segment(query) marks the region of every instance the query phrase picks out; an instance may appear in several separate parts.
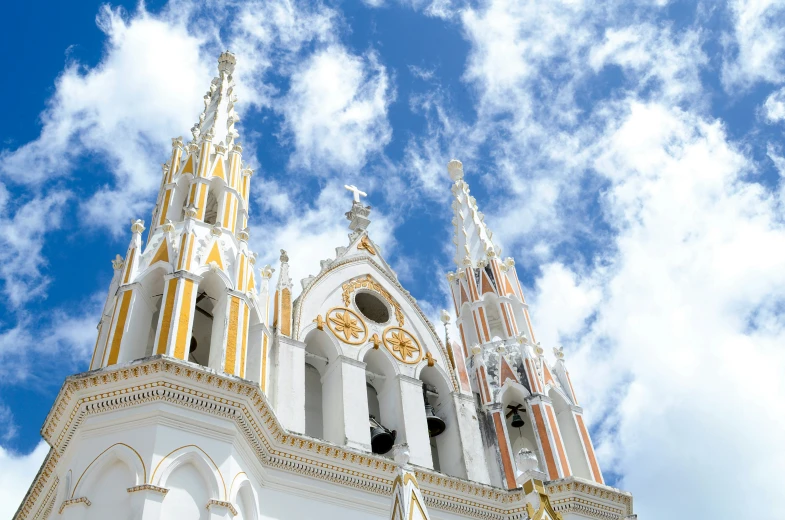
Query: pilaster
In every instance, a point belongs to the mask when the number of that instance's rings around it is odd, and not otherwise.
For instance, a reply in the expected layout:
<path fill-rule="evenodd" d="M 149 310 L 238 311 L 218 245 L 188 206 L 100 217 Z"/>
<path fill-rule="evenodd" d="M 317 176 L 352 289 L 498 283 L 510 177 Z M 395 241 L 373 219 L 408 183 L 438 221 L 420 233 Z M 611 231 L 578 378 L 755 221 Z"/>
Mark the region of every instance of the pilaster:
<path fill-rule="evenodd" d="M 325 439 L 340 445 L 345 445 L 367 451 L 371 449 L 370 438 L 368 402 L 366 396 L 366 380 L 365 363 L 343 356 L 338 356 L 336 360 L 331 361 L 325 374 L 322 378 L 323 389 L 324 431 Z"/>
<path fill-rule="evenodd" d="M 305 343 L 297 341 L 276 333 L 274 340 L 275 365 L 274 370 L 275 375 L 270 382 L 273 387 L 273 400 L 276 414 L 282 425 L 288 430 L 300 433 L 305 433 Z"/>

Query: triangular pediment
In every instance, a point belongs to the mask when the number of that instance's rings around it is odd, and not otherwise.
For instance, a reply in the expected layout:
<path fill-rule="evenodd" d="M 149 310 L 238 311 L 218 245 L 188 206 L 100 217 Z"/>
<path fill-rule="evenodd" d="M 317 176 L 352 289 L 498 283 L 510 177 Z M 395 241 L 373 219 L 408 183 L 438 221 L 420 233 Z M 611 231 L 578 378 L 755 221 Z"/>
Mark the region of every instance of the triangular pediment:
<path fill-rule="evenodd" d="M 180 175 L 190 174 L 194 176 L 195 168 L 195 162 L 194 155 L 189 155 L 183 166 L 182 171 L 181 169 Z"/>

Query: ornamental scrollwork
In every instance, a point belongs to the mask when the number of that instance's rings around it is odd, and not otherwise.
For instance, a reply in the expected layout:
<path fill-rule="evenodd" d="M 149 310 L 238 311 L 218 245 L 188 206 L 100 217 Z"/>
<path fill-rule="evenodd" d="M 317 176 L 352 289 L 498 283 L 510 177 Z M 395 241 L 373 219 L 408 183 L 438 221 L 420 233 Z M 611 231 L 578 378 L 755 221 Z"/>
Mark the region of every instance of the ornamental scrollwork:
<path fill-rule="evenodd" d="M 342 298 L 345 306 L 349 307 L 351 300 L 351 295 L 357 290 L 363 288 L 371 290 L 380 294 L 394 309 L 395 316 L 399 327 L 404 327 L 404 316 L 401 307 L 384 287 L 373 279 L 372 275 L 365 275 L 367 276 L 354 279 L 342 284 Z"/>

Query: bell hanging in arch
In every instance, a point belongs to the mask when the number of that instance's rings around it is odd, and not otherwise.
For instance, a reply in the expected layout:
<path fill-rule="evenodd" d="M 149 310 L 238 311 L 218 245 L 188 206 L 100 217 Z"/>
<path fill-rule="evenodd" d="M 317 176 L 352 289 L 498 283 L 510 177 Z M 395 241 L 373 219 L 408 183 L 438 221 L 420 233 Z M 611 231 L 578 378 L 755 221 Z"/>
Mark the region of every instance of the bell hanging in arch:
<path fill-rule="evenodd" d="M 369 419 L 371 434 L 371 445 L 373 453 L 382 454 L 387 453 L 393 446 L 397 433 L 395 430 L 389 430 L 376 420 L 374 416 L 369 415 Z"/>
<path fill-rule="evenodd" d="M 423 389 L 423 394 L 425 406 L 426 417 L 429 435 L 429 437 L 436 437 L 445 431 L 446 425 L 442 419 L 434 414 L 433 407 L 428 400 L 426 388 L 424 384 Z"/>
<path fill-rule="evenodd" d="M 523 427 L 525 423 L 517 411 L 512 415 L 511 427 L 518 428 Z"/>

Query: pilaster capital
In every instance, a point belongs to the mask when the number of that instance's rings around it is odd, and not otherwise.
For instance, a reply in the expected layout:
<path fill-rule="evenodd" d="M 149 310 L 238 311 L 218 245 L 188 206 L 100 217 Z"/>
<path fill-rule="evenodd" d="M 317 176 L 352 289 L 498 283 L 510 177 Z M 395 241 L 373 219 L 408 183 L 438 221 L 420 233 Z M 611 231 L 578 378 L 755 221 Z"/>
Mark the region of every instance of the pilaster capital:
<path fill-rule="evenodd" d="M 423 382 L 416 378 L 403 374 L 397 374 L 395 377 L 399 382 L 419 386 L 417 387 L 422 387 Z"/>
<path fill-rule="evenodd" d="M 302 342 L 295 340 L 287 336 L 282 335 L 278 333 L 275 336 L 279 346 L 284 345 L 289 348 L 293 348 L 305 350 L 306 344 Z"/>

